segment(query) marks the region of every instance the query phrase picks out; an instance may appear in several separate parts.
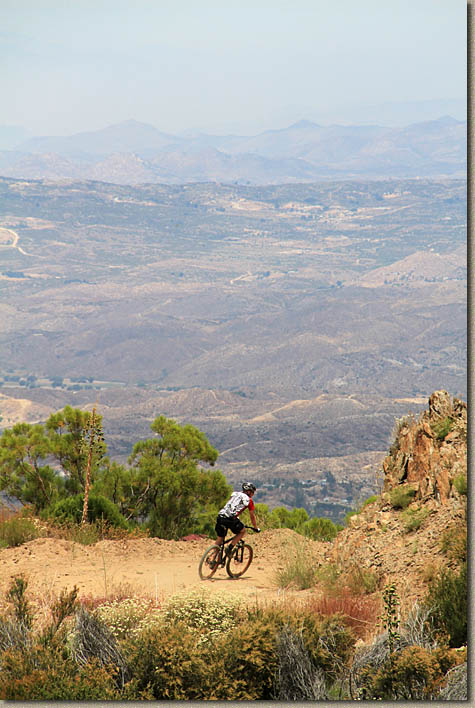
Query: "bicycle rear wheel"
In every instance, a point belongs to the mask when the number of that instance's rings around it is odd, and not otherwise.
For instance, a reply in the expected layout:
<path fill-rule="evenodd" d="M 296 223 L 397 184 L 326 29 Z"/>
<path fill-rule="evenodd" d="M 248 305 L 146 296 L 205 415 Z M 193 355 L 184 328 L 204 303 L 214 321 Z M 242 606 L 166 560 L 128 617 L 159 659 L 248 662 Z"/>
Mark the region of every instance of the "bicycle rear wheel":
<path fill-rule="evenodd" d="M 212 577 L 218 568 L 220 557 L 220 548 L 214 544 L 206 550 L 201 559 L 199 565 L 199 575 L 203 581 Z"/>
<path fill-rule="evenodd" d="M 234 551 L 232 557 L 228 558 L 226 565 L 227 574 L 232 578 L 236 578 L 241 577 L 251 564 L 253 557 L 253 550 L 251 546 L 245 543 L 242 548 Z"/>

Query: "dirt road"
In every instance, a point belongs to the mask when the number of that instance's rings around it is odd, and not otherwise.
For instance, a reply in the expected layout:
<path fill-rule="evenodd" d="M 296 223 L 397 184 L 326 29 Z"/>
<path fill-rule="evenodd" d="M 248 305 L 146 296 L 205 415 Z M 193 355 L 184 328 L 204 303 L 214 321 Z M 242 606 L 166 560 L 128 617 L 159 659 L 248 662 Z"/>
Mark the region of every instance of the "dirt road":
<path fill-rule="evenodd" d="M 213 542 L 208 539 L 184 541 L 168 541 L 160 539 L 134 539 L 122 541 L 103 541 L 91 546 L 83 546 L 74 542 L 49 538 L 40 538 L 17 547 L 0 550 L 0 602 L 4 597 L 13 577 L 20 574 L 27 578 L 30 597 L 45 602 L 58 596 L 63 588 L 71 589 L 76 585 L 79 589 L 79 597 L 106 597 L 138 595 L 152 598 L 161 603 L 175 593 L 188 589 L 206 588 L 209 592 L 224 591 L 239 595 L 245 600 L 269 600 L 281 598 L 289 592 L 280 591 L 275 582 L 275 572 L 282 567 L 289 555 L 295 554 L 297 539 L 300 543 L 302 537 L 287 529 L 276 529 L 248 539 L 254 549 L 254 560 L 243 578 L 231 580 L 223 569 L 219 569 L 212 580 L 201 581 L 198 574 L 198 565 L 203 552 Z M 309 553 L 316 559 L 323 560 L 327 544 L 307 541 Z"/>

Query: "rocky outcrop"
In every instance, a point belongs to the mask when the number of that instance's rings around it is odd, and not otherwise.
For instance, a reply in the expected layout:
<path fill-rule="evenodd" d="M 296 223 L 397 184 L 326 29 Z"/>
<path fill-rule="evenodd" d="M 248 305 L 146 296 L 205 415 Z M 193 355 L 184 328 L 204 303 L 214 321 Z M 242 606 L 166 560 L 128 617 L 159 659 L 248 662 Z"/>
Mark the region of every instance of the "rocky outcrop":
<path fill-rule="evenodd" d="M 423 501 L 431 498 L 440 503 L 445 503 L 449 497 L 458 495 L 458 490 L 454 480 L 466 479 L 467 471 L 467 404 L 457 398 L 453 398 L 445 391 L 436 391 L 430 396 L 428 409 L 416 421 L 411 415 L 397 421 L 394 441 L 383 463 L 384 477 L 384 491 L 388 492 L 396 486 L 404 484 L 410 485 L 415 491 L 415 499 Z"/>

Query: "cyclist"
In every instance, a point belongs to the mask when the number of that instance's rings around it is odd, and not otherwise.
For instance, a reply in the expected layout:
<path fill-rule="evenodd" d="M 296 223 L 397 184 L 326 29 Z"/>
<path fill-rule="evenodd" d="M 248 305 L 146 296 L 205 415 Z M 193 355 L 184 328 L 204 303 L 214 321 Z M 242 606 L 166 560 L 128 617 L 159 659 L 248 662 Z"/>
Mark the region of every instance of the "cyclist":
<path fill-rule="evenodd" d="M 215 528 L 217 535 L 216 545 L 219 546 L 223 544 L 228 528 L 235 534 L 228 546 L 226 550 L 226 556 L 231 555 L 236 545 L 246 533 L 246 529 L 238 517 L 244 509 L 248 508 L 252 524 L 256 531 L 261 531 L 257 527 L 257 523 L 254 510 L 255 508 L 252 498 L 256 490 L 255 485 L 249 482 L 242 483 L 242 492 L 234 491 L 225 506 L 219 511 Z"/>

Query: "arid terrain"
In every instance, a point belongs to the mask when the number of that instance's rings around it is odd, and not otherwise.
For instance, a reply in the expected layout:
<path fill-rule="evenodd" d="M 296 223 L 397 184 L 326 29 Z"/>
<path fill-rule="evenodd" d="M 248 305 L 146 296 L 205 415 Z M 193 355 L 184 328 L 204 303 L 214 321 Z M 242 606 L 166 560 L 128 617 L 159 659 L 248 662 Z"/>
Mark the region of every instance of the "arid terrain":
<path fill-rule="evenodd" d="M 0 550 L 0 597 L 4 597 L 13 577 L 20 574 L 27 578 L 30 598 L 44 602 L 58 596 L 62 589 L 78 586 L 80 598 L 138 595 L 163 603 L 175 593 L 202 588 L 207 592 L 224 592 L 238 595 L 246 602 L 278 602 L 285 599 L 304 600 L 316 590 L 279 589 L 274 575 L 303 546 L 316 567 L 334 562 L 342 568 L 354 566 L 372 571 L 379 579 L 378 586 L 394 581 L 400 590 L 405 608 L 425 595 L 429 574 L 446 561 L 439 544 L 441 532 L 464 517 L 464 503 L 458 498 L 441 507 L 434 506 L 422 529 L 410 534 L 405 531 L 400 512 L 380 502 L 374 504 L 355 518 L 351 527 L 342 531 L 334 542 L 320 542 L 309 540 L 288 529 L 266 530 L 247 539 L 254 548 L 254 561 L 241 579 L 230 579 L 222 568 L 211 580 L 202 581 L 197 573 L 200 557 L 213 540 L 168 541 L 160 539 L 142 539 L 118 541 L 105 540 L 91 546 L 50 538 L 40 538 L 18 547 Z"/>
<path fill-rule="evenodd" d="M 442 387 L 466 399 L 466 182 L 462 180 L 396 180 L 338 182 L 260 187 L 212 184 L 122 186 L 98 182 L 0 180 L 1 233 L 0 427 L 7 427 L 18 420 L 40 421 L 65 405 L 88 408 L 98 404 L 111 457 L 125 462 L 135 442 L 150 435 L 149 423 L 160 414 L 200 427 L 219 452 L 218 465 L 233 484 L 248 475 L 260 485 L 259 502 L 306 507 L 313 514 L 340 519 L 361 500 L 379 489 L 380 464 L 390 440 L 395 418 L 421 410 L 432 390 Z"/>
<path fill-rule="evenodd" d="M 350 518 L 348 525 L 331 541 L 317 541 L 306 538 L 289 529 L 265 529 L 259 534 L 249 534 L 246 539 L 254 548 L 254 560 L 242 578 L 230 579 L 221 568 L 211 580 L 201 581 L 198 574 L 199 559 L 213 540 L 193 536 L 176 541 L 153 538 L 123 538 L 119 540 L 103 540 L 87 546 L 59 538 L 41 537 L 19 546 L 0 550 L 0 597 L 5 601 L 6 590 L 15 576 L 22 575 L 28 582 L 28 593 L 39 611 L 65 589 L 78 588 L 81 599 L 138 596 L 148 598 L 161 606 L 174 594 L 201 588 L 210 593 L 223 592 L 239 596 L 243 603 L 280 602 L 290 600 L 295 603 L 325 591 L 323 581 L 303 591 L 292 584 L 280 588 L 275 573 L 287 567 L 299 556 L 316 571 L 332 565 L 340 574 L 352 573 L 354 578 L 372 577 L 374 584 L 370 591 L 379 597 L 382 588 L 394 582 L 401 599 L 401 611 L 405 613 L 426 594 L 428 581 L 443 567 L 457 567 L 463 545 L 458 546 L 458 556 L 451 555 L 447 550 L 454 541 L 461 544 L 466 538 L 467 488 L 467 406 L 442 390 L 430 396 L 429 407 L 418 420 L 409 418 L 400 425 L 396 441 L 384 460 L 384 492 Z M 406 492 L 412 492 L 406 506 L 396 502 Z M 451 424 L 441 436 L 440 422 Z M 465 479 L 465 491 L 458 483 Z M 355 592 L 362 592 L 362 587 L 356 586 Z"/>

